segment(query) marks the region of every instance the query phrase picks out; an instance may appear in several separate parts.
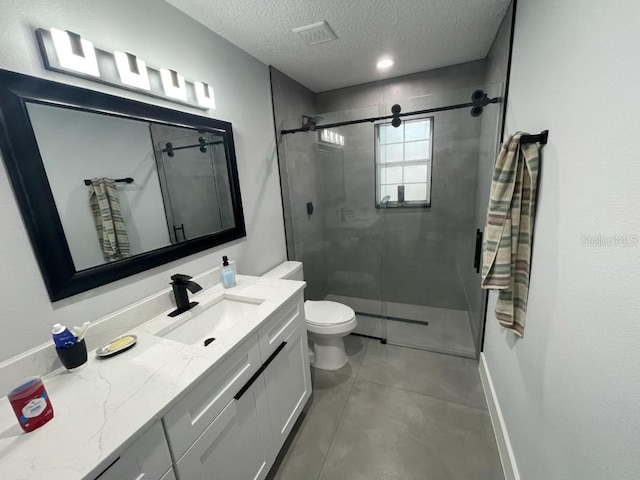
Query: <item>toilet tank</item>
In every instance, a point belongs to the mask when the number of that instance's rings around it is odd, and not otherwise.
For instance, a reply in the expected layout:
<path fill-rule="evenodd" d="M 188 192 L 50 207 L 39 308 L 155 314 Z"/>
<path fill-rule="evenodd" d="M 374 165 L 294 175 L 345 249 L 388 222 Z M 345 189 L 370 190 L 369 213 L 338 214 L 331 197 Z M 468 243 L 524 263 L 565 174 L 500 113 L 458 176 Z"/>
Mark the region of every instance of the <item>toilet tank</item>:
<path fill-rule="evenodd" d="M 277 278 L 282 279 L 298 280 L 303 281 L 303 266 L 301 262 L 293 261 L 286 261 L 264 274 L 263 277 Z"/>

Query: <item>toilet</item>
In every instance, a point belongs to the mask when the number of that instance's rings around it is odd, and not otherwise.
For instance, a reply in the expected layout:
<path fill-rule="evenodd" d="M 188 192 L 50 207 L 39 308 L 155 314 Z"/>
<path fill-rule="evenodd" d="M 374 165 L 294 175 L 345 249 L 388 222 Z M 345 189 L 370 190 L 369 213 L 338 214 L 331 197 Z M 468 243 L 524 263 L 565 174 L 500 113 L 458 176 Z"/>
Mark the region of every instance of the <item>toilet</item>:
<path fill-rule="evenodd" d="M 336 370 L 344 366 L 348 360 L 343 339 L 347 335 L 353 331 L 357 324 L 356 316 L 354 310 L 343 304 L 331 301 L 318 301 L 306 300 L 304 305 L 306 324 L 308 335 L 313 353 L 313 359 L 312 363 L 315 368 L 326 370 Z M 287 261 L 263 275 L 265 277 L 295 280 L 303 281 L 303 267 L 301 262 Z"/>

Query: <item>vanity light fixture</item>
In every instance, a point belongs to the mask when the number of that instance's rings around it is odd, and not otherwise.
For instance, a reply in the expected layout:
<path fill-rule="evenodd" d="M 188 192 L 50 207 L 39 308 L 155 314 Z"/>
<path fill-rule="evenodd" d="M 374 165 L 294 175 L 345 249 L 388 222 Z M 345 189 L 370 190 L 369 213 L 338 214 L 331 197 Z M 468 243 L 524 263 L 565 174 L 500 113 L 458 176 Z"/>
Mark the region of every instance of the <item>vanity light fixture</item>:
<path fill-rule="evenodd" d="M 114 54 L 115 59 L 119 76 L 123 84 L 146 90 L 151 90 L 148 73 L 145 62 L 130 53 L 115 51 Z"/>
<path fill-rule="evenodd" d="M 396 62 L 394 59 L 390 58 L 383 58 L 378 61 L 376 65 L 378 69 L 383 69 L 381 70 L 387 69 L 393 66 Z"/>
<path fill-rule="evenodd" d="M 209 109 L 215 109 L 215 104 L 214 93 L 212 87 L 205 83 L 201 82 L 194 82 L 195 89 L 197 101 L 200 106 L 205 107 Z"/>
<path fill-rule="evenodd" d="M 344 136 L 333 131 L 329 129 L 324 129 L 319 132 L 320 136 L 320 140 L 326 143 L 337 145 L 344 146 L 345 142 Z"/>
<path fill-rule="evenodd" d="M 187 80 L 184 76 L 172 69 L 155 68 L 136 56 L 125 51 L 112 51 L 94 47 L 93 43 L 72 32 L 54 28 L 49 29 L 37 28 L 35 32 L 38 45 L 45 69 L 90 80 L 115 87 L 178 103 L 202 110 L 215 109 L 214 89 L 206 83 Z"/>
<path fill-rule="evenodd" d="M 166 96 L 187 102 L 187 92 L 184 77 L 175 71 L 167 69 L 160 69 L 161 76 L 164 92 Z"/>
<path fill-rule="evenodd" d="M 51 28 L 51 34 L 56 54 L 58 58 L 60 65 L 64 68 L 96 77 L 100 77 L 96 54 L 92 42 L 84 39 L 79 35 L 72 32 Z"/>

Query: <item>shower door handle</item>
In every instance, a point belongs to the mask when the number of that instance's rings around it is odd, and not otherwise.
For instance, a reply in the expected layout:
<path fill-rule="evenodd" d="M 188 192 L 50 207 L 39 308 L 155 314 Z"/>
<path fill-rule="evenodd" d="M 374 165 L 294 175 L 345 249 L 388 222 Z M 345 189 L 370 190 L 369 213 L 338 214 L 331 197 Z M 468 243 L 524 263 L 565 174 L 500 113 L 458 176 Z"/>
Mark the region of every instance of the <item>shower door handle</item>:
<path fill-rule="evenodd" d="M 474 259 L 474 266 L 476 273 L 480 273 L 481 259 L 482 250 L 483 232 L 479 229 L 477 229 L 476 232 L 475 256 Z"/>
<path fill-rule="evenodd" d="M 175 240 L 176 238 L 176 243 L 180 242 L 179 241 L 177 232 L 180 231 L 182 232 L 183 240 L 184 241 L 188 240 L 187 239 L 185 234 L 184 225 L 182 223 L 180 227 L 173 226 Z"/>

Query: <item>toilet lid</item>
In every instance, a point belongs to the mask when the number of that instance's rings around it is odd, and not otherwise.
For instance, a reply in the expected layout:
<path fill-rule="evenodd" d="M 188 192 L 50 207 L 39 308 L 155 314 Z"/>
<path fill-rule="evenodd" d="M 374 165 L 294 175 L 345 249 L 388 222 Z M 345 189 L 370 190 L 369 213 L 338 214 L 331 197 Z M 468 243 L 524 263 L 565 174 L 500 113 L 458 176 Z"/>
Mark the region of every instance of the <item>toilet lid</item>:
<path fill-rule="evenodd" d="M 355 316 L 354 310 L 343 304 L 330 301 L 315 301 L 307 300 L 304 305 L 305 307 L 305 317 L 307 322 L 310 323 L 320 325 L 333 325 L 347 322 L 352 320 Z"/>

